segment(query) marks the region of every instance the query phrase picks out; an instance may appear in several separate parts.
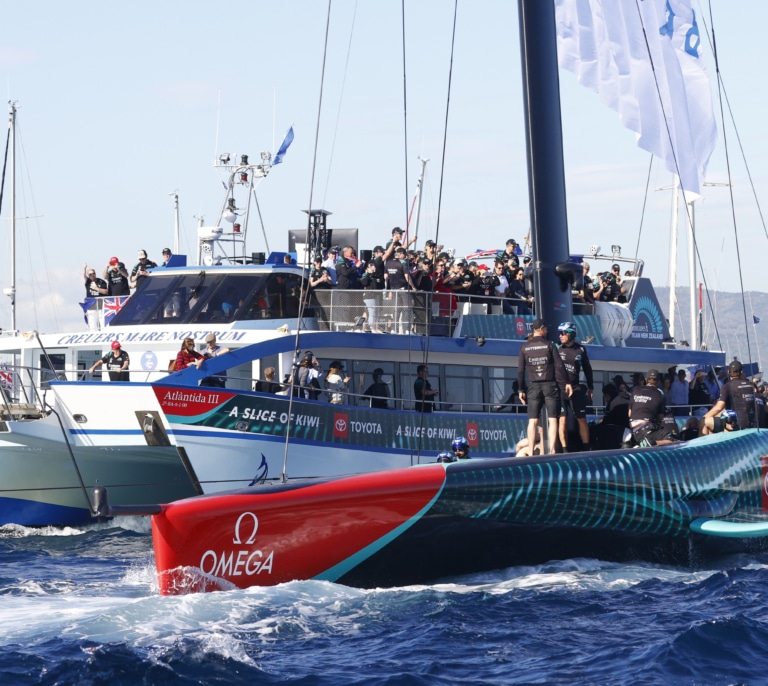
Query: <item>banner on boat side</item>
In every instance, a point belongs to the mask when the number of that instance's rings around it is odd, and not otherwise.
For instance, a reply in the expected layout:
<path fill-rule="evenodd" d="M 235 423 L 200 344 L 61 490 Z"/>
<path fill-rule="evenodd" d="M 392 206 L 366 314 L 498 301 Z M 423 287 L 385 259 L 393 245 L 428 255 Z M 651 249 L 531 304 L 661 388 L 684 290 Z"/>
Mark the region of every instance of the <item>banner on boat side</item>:
<path fill-rule="evenodd" d="M 470 338 L 482 336 L 488 339 L 514 340 L 525 341 L 531 333 L 531 326 L 536 317 L 532 315 L 462 315 L 460 335 Z M 595 315 L 575 315 L 574 319 L 580 340 L 592 339 L 591 343 L 595 345 L 603 345 L 603 335 L 599 317 Z"/>
<path fill-rule="evenodd" d="M 441 452 L 449 449 L 454 437 L 465 436 L 473 449 L 473 454 L 513 454 L 519 437 L 526 434 L 527 418 L 525 414 L 483 414 L 479 413 L 425 414 L 343 406 L 312 402 L 294 402 L 289 417 L 287 398 L 238 394 L 205 388 L 182 390 L 177 387 L 156 385 L 155 393 L 173 428 L 191 427 L 206 428 L 274 437 L 284 437 L 289 424 L 291 438 L 323 444 Z"/>

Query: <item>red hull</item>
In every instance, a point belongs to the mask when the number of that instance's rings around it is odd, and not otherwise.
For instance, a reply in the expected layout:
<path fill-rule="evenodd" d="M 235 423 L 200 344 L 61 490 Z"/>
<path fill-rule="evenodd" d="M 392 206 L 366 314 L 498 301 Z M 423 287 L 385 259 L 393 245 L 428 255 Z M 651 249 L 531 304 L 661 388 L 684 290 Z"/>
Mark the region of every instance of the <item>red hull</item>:
<path fill-rule="evenodd" d="M 313 579 L 336 580 L 355 564 L 373 554 L 401 529 L 409 527 L 440 493 L 445 481 L 445 471 L 442 465 L 426 466 L 350 477 L 329 481 L 262 491 L 242 492 L 189 499 L 166 505 L 161 514 L 152 517 L 153 538 L 160 591 L 163 595 L 272 585 L 293 580 Z"/>

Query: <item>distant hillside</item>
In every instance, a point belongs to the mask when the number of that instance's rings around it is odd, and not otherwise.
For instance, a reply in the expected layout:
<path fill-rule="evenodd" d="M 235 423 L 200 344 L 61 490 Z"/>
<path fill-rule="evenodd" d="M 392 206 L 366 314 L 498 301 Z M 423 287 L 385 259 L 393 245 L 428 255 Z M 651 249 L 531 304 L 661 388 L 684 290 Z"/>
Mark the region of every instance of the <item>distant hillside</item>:
<path fill-rule="evenodd" d="M 726 360 L 736 357 L 741 360 L 759 362 L 761 369 L 765 369 L 764 356 L 768 362 L 768 293 L 751 291 L 744 294 L 744 300 L 739 293 L 715 292 L 710 293 L 711 306 L 704 295 L 703 314 L 703 339 L 709 350 L 723 350 L 727 353 Z M 689 293 L 687 289 L 677 288 L 676 326 L 676 340 L 687 340 L 690 336 L 689 313 Z M 669 318 L 669 287 L 658 287 L 656 292 L 665 315 Z M 745 310 L 749 342 L 749 349 L 745 333 Z M 753 315 L 761 321 L 753 325 Z M 713 322 L 712 311 L 716 317 Z"/>

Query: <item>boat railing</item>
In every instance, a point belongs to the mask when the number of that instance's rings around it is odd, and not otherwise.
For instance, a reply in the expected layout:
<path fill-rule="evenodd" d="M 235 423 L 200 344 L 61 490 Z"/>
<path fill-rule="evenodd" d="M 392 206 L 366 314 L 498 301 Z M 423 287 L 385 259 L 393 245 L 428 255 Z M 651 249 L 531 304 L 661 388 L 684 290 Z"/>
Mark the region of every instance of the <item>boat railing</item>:
<path fill-rule="evenodd" d="M 462 315 L 505 315 L 534 314 L 533 305 L 507 297 L 451 293 L 397 290 L 324 289 L 315 291 L 313 295 L 320 330 L 339 331 L 371 330 L 394 334 L 415 333 L 425 335 L 452 336 Z M 595 306 L 574 302 L 574 314 L 593 314 Z"/>
<path fill-rule="evenodd" d="M 49 380 L 57 373 L 48 369 L 44 369 L 22 366 L 3 364 L 0 368 L 0 420 L 10 420 L 37 419 L 47 414 L 45 401 L 43 396 L 44 390 L 36 384 L 35 379 L 42 378 Z"/>

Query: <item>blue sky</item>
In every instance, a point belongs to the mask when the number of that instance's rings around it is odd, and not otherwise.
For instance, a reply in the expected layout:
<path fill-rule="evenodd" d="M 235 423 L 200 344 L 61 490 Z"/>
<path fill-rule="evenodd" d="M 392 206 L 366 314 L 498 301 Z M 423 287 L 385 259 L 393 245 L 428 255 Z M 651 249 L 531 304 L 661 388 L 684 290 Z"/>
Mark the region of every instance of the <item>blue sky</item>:
<path fill-rule="evenodd" d="M 419 170 L 418 156 L 428 157 L 419 244 L 436 234 L 453 9 L 453 2 L 433 0 L 406 3 L 408 150 L 404 150 L 401 2 L 334 0 L 313 190 L 311 186 L 327 3 L 320 0 L 241 2 L 168 1 L 123 3 L 42 1 L 35 3 L 4 3 L 0 42 L 0 74 L 7 98 L 19 102 L 19 170 L 18 221 L 18 324 L 20 329 L 80 326 L 83 262 L 101 269 L 113 253 L 130 265 L 141 247 L 159 261 L 161 248 L 173 243 L 172 191 L 180 193 L 182 248 L 193 254 L 196 216 L 214 222 L 223 195 L 213 160 L 221 151 L 258 157 L 260 150 L 274 150 L 291 123 L 297 136 L 284 161 L 258 188 L 258 198 L 272 249 L 286 249 L 288 229 L 304 229 L 307 204 L 331 211 L 331 228 L 359 228 L 361 249 L 385 241 L 394 225 L 404 225 Z M 516 4 L 508 0 L 475 0 L 459 4 L 438 241 L 463 253 L 502 246 L 509 236 L 521 241 L 529 225 Z M 671 203 L 668 174 L 655 162 L 640 231 L 650 157 L 635 146 L 633 134 L 568 72 L 560 72 L 571 252 L 620 243 L 625 256 L 638 252 L 655 283 L 667 285 Z M 759 200 L 768 206 L 768 141 L 763 130 L 768 96 L 760 78 L 768 4 L 749 0 L 734 4 L 716 0 L 712 8 L 723 77 Z M 715 289 L 738 291 L 738 264 L 728 188 L 714 187 L 696 207 L 697 226 L 707 281 Z M 729 119 L 726 123 L 734 188 L 738 237 L 746 290 L 762 290 L 766 238 Z M 0 227 L 3 286 L 9 285 L 9 201 L 5 199 Z M 709 167 L 709 181 L 728 179 L 722 138 Z M 248 250 L 264 250 L 261 232 L 254 223 L 249 234 Z M 6 298 L 0 302 L 0 328 L 11 324 Z M 709 9 L 693 4 L 709 25 Z M 680 280 L 688 279 L 682 256 Z"/>

